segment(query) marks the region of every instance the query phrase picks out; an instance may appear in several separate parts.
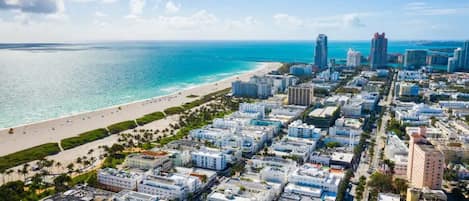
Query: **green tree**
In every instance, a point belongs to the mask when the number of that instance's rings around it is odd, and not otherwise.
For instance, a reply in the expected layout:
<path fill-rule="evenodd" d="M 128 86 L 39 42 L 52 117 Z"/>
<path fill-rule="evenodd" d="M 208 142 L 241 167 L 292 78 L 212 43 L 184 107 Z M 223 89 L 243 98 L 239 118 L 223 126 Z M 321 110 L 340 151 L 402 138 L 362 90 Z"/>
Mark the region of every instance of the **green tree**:
<path fill-rule="evenodd" d="M 66 174 L 61 174 L 53 180 L 54 186 L 56 191 L 61 192 L 63 192 L 69 189 L 69 184 L 72 180 L 71 177 Z"/>

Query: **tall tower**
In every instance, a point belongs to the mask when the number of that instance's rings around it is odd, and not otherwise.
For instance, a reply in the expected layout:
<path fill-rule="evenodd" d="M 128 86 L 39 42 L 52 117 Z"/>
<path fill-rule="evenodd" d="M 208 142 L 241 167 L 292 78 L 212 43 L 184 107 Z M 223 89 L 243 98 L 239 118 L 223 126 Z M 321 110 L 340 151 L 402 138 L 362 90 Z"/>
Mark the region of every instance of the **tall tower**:
<path fill-rule="evenodd" d="M 315 54 L 314 57 L 314 64 L 320 68 L 328 67 L 327 66 L 327 61 L 328 55 L 327 57 L 328 52 L 327 43 L 327 36 L 324 34 L 319 34 L 316 40 Z"/>
<path fill-rule="evenodd" d="M 382 34 L 376 33 L 374 35 L 371 41 L 370 60 L 369 58 L 370 67 L 373 69 L 386 67 L 387 61 L 387 49 L 388 41 L 386 37 L 384 31 Z"/>
<path fill-rule="evenodd" d="M 463 46 L 460 57 L 460 64 L 462 69 L 465 70 L 469 70 L 469 40 L 466 40 L 463 45 Z"/>

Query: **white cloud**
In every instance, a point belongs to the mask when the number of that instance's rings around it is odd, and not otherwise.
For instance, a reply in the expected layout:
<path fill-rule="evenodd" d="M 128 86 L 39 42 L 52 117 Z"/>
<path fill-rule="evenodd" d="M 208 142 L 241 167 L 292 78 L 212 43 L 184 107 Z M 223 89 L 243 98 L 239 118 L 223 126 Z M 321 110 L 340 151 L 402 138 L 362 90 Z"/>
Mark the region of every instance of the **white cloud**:
<path fill-rule="evenodd" d="M 0 9 L 4 9 L 19 10 L 22 12 L 31 13 L 50 14 L 59 12 L 64 9 L 64 5 L 62 0 L 0 0 Z"/>
<path fill-rule="evenodd" d="M 422 2 L 412 2 L 410 3 L 409 3 L 404 6 L 404 10 L 406 11 L 406 14 L 413 15 L 423 15 L 427 16 L 438 15 L 449 15 L 456 14 L 460 12 L 460 10 L 456 8 L 436 8 L 427 4 L 428 3 Z"/>
<path fill-rule="evenodd" d="M 295 16 L 287 15 L 289 14 L 280 13 L 273 16 L 274 19 L 276 24 L 284 26 L 285 25 L 293 26 L 294 27 L 298 27 L 303 26 L 304 22 L 299 18 Z"/>
<path fill-rule="evenodd" d="M 102 12 L 98 11 L 96 11 L 95 14 L 96 17 L 104 17 L 108 16 L 108 15 Z"/>
<path fill-rule="evenodd" d="M 175 13 L 179 11 L 181 7 L 181 4 L 176 4 L 172 1 L 171 0 L 167 2 L 165 6 L 165 11 L 168 13 Z"/>
<path fill-rule="evenodd" d="M 161 25 L 165 26 L 169 28 L 179 29 L 183 29 L 202 28 L 203 26 L 207 26 L 215 24 L 218 20 L 216 16 L 210 13 L 205 10 L 201 10 L 189 16 L 160 16 L 156 18 L 156 22 Z"/>
<path fill-rule="evenodd" d="M 145 6 L 146 1 L 144 0 L 130 0 L 129 3 L 129 11 L 130 9 L 129 15 L 126 16 L 126 18 L 137 18 L 142 14 L 144 6 Z"/>
<path fill-rule="evenodd" d="M 238 20 L 227 20 L 226 23 L 226 28 L 229 29 L 245 29 L 251 27 L 252 25 L 256 25 L 259 23 L 254 17 L 250 16 L 247 16 L 242 19 Z"/>
<path fill-rule="evenodd" d="M 79 3 L 83 3 L 96 2 L 105 3 L 103 4 L 114 3 L 118 1 L 119 0 L 71 0 L 71 1 Z"/>

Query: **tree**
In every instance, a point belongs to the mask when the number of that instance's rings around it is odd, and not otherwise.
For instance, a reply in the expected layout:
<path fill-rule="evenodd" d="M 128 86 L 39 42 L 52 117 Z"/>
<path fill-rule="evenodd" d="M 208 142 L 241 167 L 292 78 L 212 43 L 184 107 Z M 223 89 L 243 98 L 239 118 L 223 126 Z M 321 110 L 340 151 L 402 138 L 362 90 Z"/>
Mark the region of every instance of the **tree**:
<path fill-rule="evenodd" d="M 398 178 L 396 178 L 393 183 L 394 187 L 394 193 L 399 194 L 403 196 L 404 195 L 406 195 L 408 186 L 408 184 L 406 180 Z"/>
<path fill-rule="evenodd" d="M 54 186 L 55 186 L 55 190 L 59 192 L 63 192 L 69 189 L 69 184 L 72 180 L 71 177 L 65 174 L 61 174 L 53 180 Z"/>
<path fill-rule="evenodd" d="M 338 142 L 328 142 L 327 144 L 326 142 L 326 147 L 329 148 L 341 147 L 340 146 L 342 145 Z"/>
<path fill-rule="evenodd" d="M 387 175 L 379 173 L 380 172 L 374 172 L 370 177 L 370 179 L 367 185 L 374 189 L 378 191 L 378 192 L 382 192 L 386 193 L 387 192 L 391 192 L 393 189 L 392 183 L 393 185 L 392 177 L 391 175 Z"/>
<path fill-rule="evenodd" d="M 65 167 L 67 168 L 69 173 L 73 172 L 74 168 L 74 164 L 72 163 L 69 164 Z"/>
<path fill-rule="evenodd" d="M 20 181 L 12 181 L 14 182 L 9 182 L 1 186 L 0 187 L 0 200 L 5 201 L 15 201 L 22 200 L 26 193 L 24 190 L 24 182 Z"/>

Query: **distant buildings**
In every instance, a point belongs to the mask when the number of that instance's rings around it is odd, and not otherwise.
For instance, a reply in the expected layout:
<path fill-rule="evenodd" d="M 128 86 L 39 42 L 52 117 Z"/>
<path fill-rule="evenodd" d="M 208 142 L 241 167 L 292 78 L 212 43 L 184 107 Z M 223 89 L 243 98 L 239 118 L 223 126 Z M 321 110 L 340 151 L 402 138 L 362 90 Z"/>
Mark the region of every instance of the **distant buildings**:
<path fill-rule="evenodd" d="M 422 188 L 427 187 L 431 189 L 441 189 L 445 164 L 445 158 L 442 152 L 436 149 L 432 144 L 428 142 L 426 138 L 425 127 L 422 127 L 419 132 L 407 133 L 410 135 L 408 160 L 407 177 L 410 186 L 418 188 Z"/>
<path fill-rule="evenodd" d="M 404 63 L 404 67 L 413 69 L 417 69 L 421 67 L 426 65 L 427 55 L 427 51 L 425 50 L 406 50 Z"/>
<path fill-rule="evenodd" d="M 418 96 L 419 94 L 419 87 L 417 84 L 413 83 L 403 82 L 401 82 L 396 84 L 396 94 L 397 94 L 402 97 L 403 96 Z"/>
<path fill-rule="evenodd" d="M 350 67 L 356 67 L 360 66 L 361 62 L 361 53 L 350 48 L 347 53 L 347 60 L 346 65 Z"/>
<path fill-rule="evenodd" d="M 307 76 L 311 76 L 312 74 L 312 65 L 304 64 L 295 64 L 297 65 L 292 65 L 290 68 L 289 73 L 292 75 L 300 77 Z"/>
<path fill-rule="evenodd" d="M 386 67 L 387 61 L 387 48 L 388 40 L 385 36 L 385 33 L 379 34 L 380 33 L 375 33 L 373 37 L 371 42 L 370 59 L 370 65 L 372 69 L 381 68 L 382 68 Z"/>
<path fill-rule="evenodd" d="M 314 59 L 314 64 L 320 68 L 328 67 L 327 66 L 328 51 L 327 36 L 324 34 L 319 34 L 316 40 L 315 52 Z"/>
<path fill-rule="evenodd" d="M 272 96 L 277 93 L 284 93 L 286 89 L 290 86 L 296 85 L 298 81 L 298 78 L 292 75 L 270 75 L 258 76 L 252 76 L 249 81 L 245 81 L 237 80 L 232 83 L 232 95 L 236 97 L 255 98 L 266 99 Z M 306 74 L 312 75 L 311 65 L 302 66 L 298 65 L 299 70 L 301 75 Z"/>
<path fill-rule="evenodd" d="M 247 82 L 243 82 L 243 81 L 238 80 L 233 82 L 232 83 L 232 92 L 233 96 L 238 97 L 257 98 L 257 95 L 258 87 L 256 83 Z"/>
<path fill-rule="evenodd" d="M 437 53 L 429 53 L 426 58 L 426 63 L 429 65 L 447 65 L 448 63 L 448 59 L 449 59 L 447 54 Z"/>
<path fill-rule="evenodd" d="M 463 43 L 463 47 L 455 49 L 454 53 L 452 57 L 448 59 L 448 66 L 447 71 L 450 72 L 461 71 L 465 71 L 469 70 L 469 40 L 467 40 Z"/>
<path fill-rule="evenodd" d="M 291 105 L 295 105 L 308 106 L 312 104 L 313 102 L 314 92 L 314 88 L 310 85 L 302 85 L 298 86 L 292 86 L 288 88 L 288 104 Z"/>

